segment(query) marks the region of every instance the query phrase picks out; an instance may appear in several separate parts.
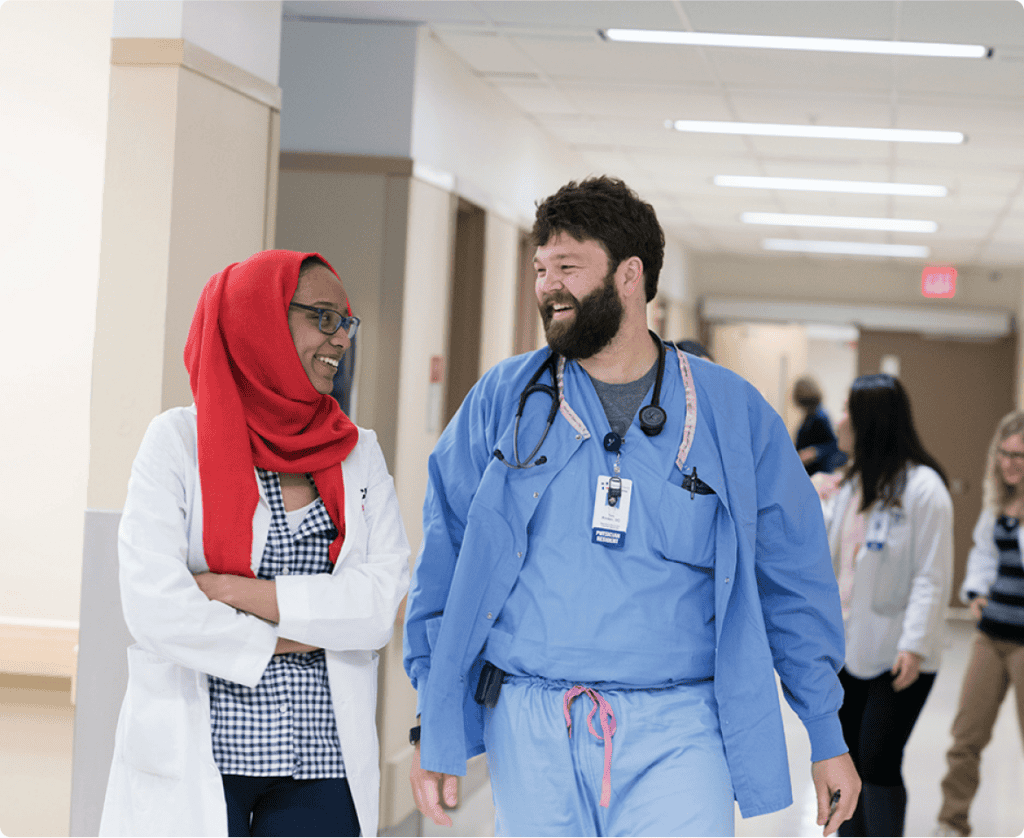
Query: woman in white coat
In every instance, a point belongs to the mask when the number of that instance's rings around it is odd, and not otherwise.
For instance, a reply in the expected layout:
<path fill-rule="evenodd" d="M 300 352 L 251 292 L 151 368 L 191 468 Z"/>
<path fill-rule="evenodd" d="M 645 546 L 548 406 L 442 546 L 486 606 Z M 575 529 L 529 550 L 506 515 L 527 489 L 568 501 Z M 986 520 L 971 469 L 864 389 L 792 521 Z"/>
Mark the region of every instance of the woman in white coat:
<path fill-rule="evenodd" d="M 885 374 L 859 376 L 852 384 L 846 413 L 836 425 L 840 448 L 852 456 L 847 470 L 833 479 L 832 494 L 822 490 L 829 540 L 840 592 L 846 639 L 846 663 L 839 674 L 845 693 L 840 715 L 844 736 L 864 785 L 855 816 L 838 828 L 846 836 L 902 836 L 907 798 L 901 770 L 904 747 L 932 687 L 939 664 L 952 569 L 952 505 L 943 471 L 922 445 L 913 424 L 908 396 L 898 379 Z"/>
<path fill-rule="evenodd" d="M 391 478 L 373 432 L 355 427 L 330 395 L 335 372 L 358 327 L 340 279 L 320 255 L 267 250 L 212 276 L 202 292 L 184 352 L 195 405 L 169 410 L 152 420 L 133 466 L 119 534 L 121 597 L 128 627 L 136 642 L 129 650 L 129 683 L 119 719 L 100 835 L 374 835 L 377 827 L 379 780 L 375 720 L 377 652 L 390 637 L 399 604 L 408 587 L 408 547 Z"/>

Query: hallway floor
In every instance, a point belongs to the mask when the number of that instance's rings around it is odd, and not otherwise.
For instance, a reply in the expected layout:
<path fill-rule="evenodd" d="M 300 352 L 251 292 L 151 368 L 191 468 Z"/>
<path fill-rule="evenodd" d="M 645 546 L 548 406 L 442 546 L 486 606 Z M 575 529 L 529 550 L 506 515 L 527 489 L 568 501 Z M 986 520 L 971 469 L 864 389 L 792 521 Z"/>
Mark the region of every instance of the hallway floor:
<path fill-rule="evenodd" d="M 26 681 L 15 676 L 0 676 L 0 827 L 0 834 L 11 836 L 67 836 L 69 819 L 73 713 L 66 682 L 58 679 Z M 950 622 L 949 647 L 937 681 L 907 747 L 904 770 L 909 793 L 907 836 L 930 836 L 939 803 L 939 782 L 945 769 L 945 752 L 950 740 L 949 730 L 974 629 L 962 621 Z M 1018 836 L 1024 829 L 1024 762 L 1021 739 L 1010 699 L 1002 707 L 991 744 L 985 751 L 982 764 L 982 784 L 971 813 L 975 833 L 980 836 Z M 809 776 L 809 747 L 801 724 L 783 703 L 795 804 L 780 812 L 745 820 L 736 815 L 737 836 L 814 836 L 822 834 L 815 822 L 815 802 Z M 487 784 L 454 813 L 455 826 L 450 830 L 424 824 L 424 835 L 456 836 L 493 834 L 493 811 Z"/>

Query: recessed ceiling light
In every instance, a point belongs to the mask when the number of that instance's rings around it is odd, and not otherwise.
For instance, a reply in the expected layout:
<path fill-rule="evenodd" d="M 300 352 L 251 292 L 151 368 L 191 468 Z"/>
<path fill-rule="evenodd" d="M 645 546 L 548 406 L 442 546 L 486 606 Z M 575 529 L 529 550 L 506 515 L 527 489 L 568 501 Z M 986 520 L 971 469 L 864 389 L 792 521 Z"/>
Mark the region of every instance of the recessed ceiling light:
<path fill-rule="evenodd" d="M 611 41 L 658 44 L 763 48 L 850 53 L 934 57 L 984 58 L 992 56 L 992 50 L 986 46 L 921 42 L 806 37 L 751 35 L 663 30 L 607 29 L 598 33 Z"/>
<path fill-rule="evenodd" d="M 949 191 L 945 186 L 935 185 L 799 178 L 717 175 L 714 179 L 714 184 L 719 186 L 838 193 L 868 194 L 922 197 L 945 197 Z"/>
<path fill-rule="evenodd" d="M 829 254 L 902 257 L 907 258 L 928 258 L 931 249 L 925 246 L 880 244 L 857 242 L 847 242 L 765 239 L 762 243 L 763 250 Z"/>
<path fill-rule="evenodd" d="M 681 132 L 714 133 L 743 135 L 865 140 L 891 142 L 909 142 L 959 144 L 965 142 L 965 135 L 961 132 L 929 130 L 868 128 L 789 124 L 753 123 L 722 121 L 668 120 L 665 126 Z"/>
<path fill-rule="evenodd" d="M 740 217 L 743 223 L 754 224 L 825 228 L 900 232 L 933 233 L 938 229 L 937 222 L 927 220 L 812 215 L 787 213 L 745 212 Z"/>

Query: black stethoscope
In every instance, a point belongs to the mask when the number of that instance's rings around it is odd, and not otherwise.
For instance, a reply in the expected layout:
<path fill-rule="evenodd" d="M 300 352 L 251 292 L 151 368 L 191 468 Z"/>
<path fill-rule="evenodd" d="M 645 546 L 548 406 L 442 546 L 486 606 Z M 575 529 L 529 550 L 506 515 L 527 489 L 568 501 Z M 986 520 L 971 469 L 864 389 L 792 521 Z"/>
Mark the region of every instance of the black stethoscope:
<path fill-rule="evenodd" d="M 542 446 L 557 416 L 561 402 L 558 383 L 558 355 L 552 351 L 530 379 L 520 396 L 513 432 L 513 455 L 515 462 L 508 462 L 500 449 L 495 449 L 494 456 L 511 469 L 526 469 L 546 462 L 546 457 L 542 456 L 535 461 L 531 462 Z M 543 393 L 552 400 L 544 430 L 537 444 L 524 461 L 520 459 L 518 448 L 519 426 L 528 397 L 536 393 Z M 659 350 L 656 380 L 651 403 L 640 409 L 639 418 L 642 431 L 648 436 L 656 436 L 662 432 L 667 420 L 667 414 L 660 404 L 660 394 L 664 372 L 666 348 L 655 332 L 648 330 Z M 604 437 L 604 448 L 613 453 L 617 452 L 622 442 L 621 438 L 613 432 Z M 552 385 L 539 383 L 546 370 L 551 372 Z"/>

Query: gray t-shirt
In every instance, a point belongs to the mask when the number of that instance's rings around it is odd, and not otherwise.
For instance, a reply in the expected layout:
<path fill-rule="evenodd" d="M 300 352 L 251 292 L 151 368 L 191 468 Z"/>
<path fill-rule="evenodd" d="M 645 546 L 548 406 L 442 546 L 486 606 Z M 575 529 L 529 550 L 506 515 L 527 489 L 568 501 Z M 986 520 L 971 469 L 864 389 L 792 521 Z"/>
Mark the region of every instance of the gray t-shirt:
<path fill-rule="evenodd" d="M 644 397 L 653 385 L 656 377 L 657 361 L 639 380 L 622 384 L 612 384 L 599 381 L 591 376 L 591 380 L 604 409 L 612 431 L 624 437 L 642 403 Z"/>

